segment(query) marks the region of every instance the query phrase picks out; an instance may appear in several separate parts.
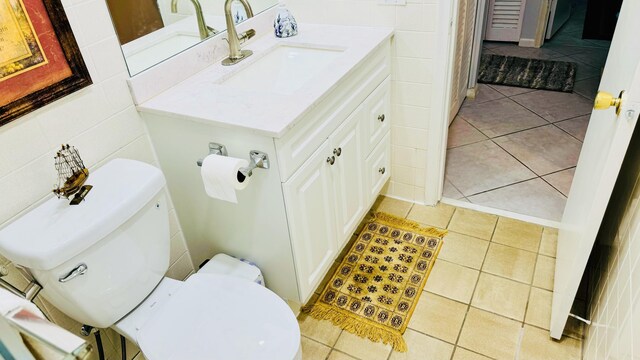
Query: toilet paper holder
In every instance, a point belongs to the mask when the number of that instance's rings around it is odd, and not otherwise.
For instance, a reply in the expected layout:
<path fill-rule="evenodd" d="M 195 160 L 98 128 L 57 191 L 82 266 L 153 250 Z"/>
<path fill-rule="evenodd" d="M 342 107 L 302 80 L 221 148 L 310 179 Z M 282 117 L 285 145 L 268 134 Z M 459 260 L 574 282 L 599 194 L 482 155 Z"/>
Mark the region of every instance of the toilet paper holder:
<path fill-rule="evenodd" d="M 257 168 L 268 169 L 270 168 L 270 163 L 269 158 L 267 153 L 261 151 L 255 150 L 251 150 L 249 154 L 249 166 L 245 167 L 239 169 L 239 172 L 246 177 L 250 177 L 252 175 L 252 171 Z M 217 143 L 211 142 L 209 145 L 209 155 L 216 154 L 214 155 L 228 156 L 228 152 L 225 146 Z M 202 166 L 203 160 L 205 159 L 200 159 L 196 161 L 198 166 Z"/>

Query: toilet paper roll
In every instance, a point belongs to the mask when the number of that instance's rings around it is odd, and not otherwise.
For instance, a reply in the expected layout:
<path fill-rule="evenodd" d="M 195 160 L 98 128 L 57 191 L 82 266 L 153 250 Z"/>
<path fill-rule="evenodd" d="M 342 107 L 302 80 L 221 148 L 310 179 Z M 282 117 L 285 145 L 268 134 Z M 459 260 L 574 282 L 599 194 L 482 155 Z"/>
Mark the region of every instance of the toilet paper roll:
<path fill-rule="evenodd" d="M 214 198 L 234 203 L 237 203 L 236 191 L 242 190 L 246 188 L 250 181 L 250 177 L 244 177 L 239 171 L 240 168 L 248 166 L 248 160 L 236 158 L 226 156 L 222 156 L 213 154 L 206 157 L 203 161 L 201 169 L 202 178 L 207 195 Z"/>

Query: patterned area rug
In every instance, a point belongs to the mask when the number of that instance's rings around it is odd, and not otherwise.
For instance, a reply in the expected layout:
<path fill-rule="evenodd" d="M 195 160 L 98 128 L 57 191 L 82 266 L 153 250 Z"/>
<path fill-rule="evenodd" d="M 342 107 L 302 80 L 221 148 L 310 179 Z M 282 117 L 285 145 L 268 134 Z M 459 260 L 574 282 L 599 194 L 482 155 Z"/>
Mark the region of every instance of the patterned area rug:
<path fill-rule="evenodd" d="M 576 63 L 570 62 L 532 59 L 498 55 L 488 54 L 483 54 L 481 58 L 478 77 L 478 82 L 488 84 L 514 86 L 527 88 L 568 92 L 572 92 L 574 87 L 576 70 Z"/>
<path fill-rule="evenodd" d="M 446 231 L 428 227 L 384 213 L 376 213 L 374 218 L 365 225 L 362 231 L 314 304 L 305 307 L 303 311 L 320 320 L 329 320 L 342 329 L 377 342 L 381 342 L 392 345 L 394 350 L 403 352 L 408 349 L 402 337 L 441 247 Z"/>

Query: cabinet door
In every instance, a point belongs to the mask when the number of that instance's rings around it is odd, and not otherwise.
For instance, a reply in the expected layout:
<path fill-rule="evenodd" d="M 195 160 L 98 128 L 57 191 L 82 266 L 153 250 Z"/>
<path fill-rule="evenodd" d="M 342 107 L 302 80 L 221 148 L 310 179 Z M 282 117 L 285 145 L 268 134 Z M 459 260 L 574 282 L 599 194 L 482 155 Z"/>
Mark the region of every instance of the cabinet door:
<path fill-rule="evenodd" d="M 340 249 L 346 243 L 353 233 L 365 211 L 364 190 L 364 180 L 363 171 L 365 158 L 362 153 L 361 138 L 361 132 L 363 108 L 359 107 L 332 135 L 329 139 L 332 147 L 331 151 L 336 160 L 334 166 L 331 166 L 334 180 L 335 209 L 337 224 L 337 237 Z"/>
<path fill-rule="evenodd" d="M 371 203 L 376 199 L 382 188 L 390 176 L 390 134 L 388 131 L 384 137 L 369 156 L 366 161 L 365 175 L 366 177 L 366 196 L 367 204 Z"/>
<path fill-rule="evenodd" d="M 334 203 L 331 164 L 326 161 L 328 157 L 332 156 L 328 139 L 321 146 L 283 186 L 288 221 L 294 256 L 301 302 L 305 303 L 318 285 L 334 260 L 337 252 L 336 228 L 335 224 Z"/>

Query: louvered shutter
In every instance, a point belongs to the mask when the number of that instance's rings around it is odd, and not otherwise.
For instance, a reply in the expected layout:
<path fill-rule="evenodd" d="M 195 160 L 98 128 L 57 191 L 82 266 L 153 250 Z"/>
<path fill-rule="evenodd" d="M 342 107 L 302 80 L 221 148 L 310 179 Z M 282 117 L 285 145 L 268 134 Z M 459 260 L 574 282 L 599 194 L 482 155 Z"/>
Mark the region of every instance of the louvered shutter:
<path fill-rule="evenodd" d="M 489 0 L 489 8 L 486 25 L 486 40 L 497 41 L 506 41 L 515 42 L 519 41 L 521 29 L 524 13 L 526 0 Z"/>
<path fill-rule="evenodd" d="M 477 0 L 458 0 L 458 7 L 455 48 L 454 57 L 451 102 L 451 106 L 449 110 L 449 121 L 451 122 L 457 113 L 465 98 L 467 93 L 469 78 L 469 73 L 475 24 Z"/>

